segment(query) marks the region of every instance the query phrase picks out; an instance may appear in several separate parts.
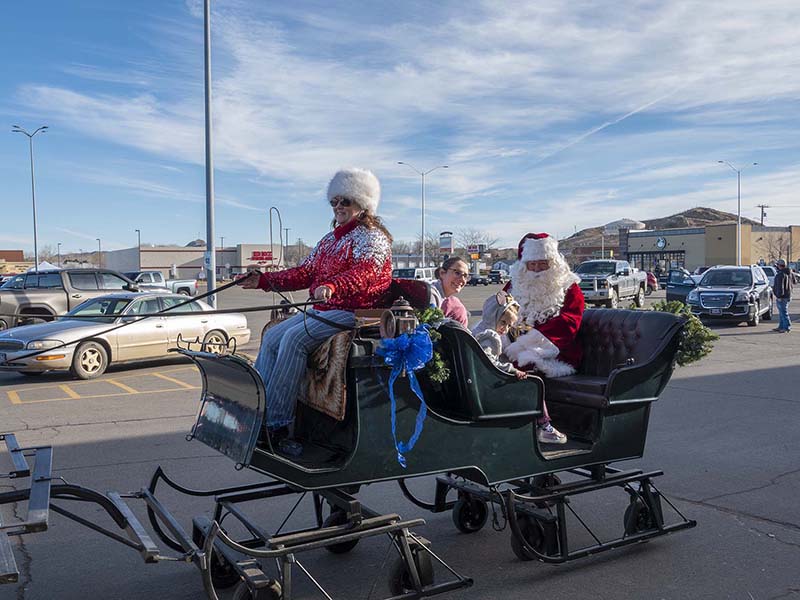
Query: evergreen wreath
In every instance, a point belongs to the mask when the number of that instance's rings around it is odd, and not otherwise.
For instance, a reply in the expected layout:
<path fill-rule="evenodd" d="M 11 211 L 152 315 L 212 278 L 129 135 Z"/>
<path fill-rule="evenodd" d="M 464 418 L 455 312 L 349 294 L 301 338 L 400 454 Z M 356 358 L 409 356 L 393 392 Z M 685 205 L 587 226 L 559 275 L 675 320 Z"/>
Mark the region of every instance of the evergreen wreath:
<path fill-rule="evenodd" d="M 710 353 L 716 340 L 719 339 L 719 335 L 715 333 L 701 322 L 700 318 L 693 314 L 688 306 L 679 301 L 662 301 L 652 305 L 652 310 L 667 312 L 688 318 L 683 330 L 676 358 L 677 365 L 683 366 L 699 360 Z"/>
<path fill-rule="evenodd" d="M 436 349 L 437 343 L 441 338 L 441 334 L 436 330 L 434 325 L 445 319 L 444 313 L 438 308 L 434 307 L 430 307 L 425 309 L 415 311 L 418 321 L 422 324 L 428 325 L 427 330 L 434 348 L 431 360 L 426 363 L 425 369 L 425 373 L 430 380 L 437 384 L 441 384 L 450 378 L 450 369 L 448 363 Z"/>

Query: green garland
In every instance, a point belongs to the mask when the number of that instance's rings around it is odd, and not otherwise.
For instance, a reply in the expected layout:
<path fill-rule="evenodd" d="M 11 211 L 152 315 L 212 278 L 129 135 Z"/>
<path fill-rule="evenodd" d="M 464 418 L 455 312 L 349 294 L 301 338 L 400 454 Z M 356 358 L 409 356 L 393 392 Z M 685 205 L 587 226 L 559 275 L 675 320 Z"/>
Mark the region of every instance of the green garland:
<path fill-rule="evenodd" d="M 434 348 L 431 360 L 426 363 L 425 369 L 425 373 L 431 381 L 437 384 L 441 384 L 450 378 L 450 369 L 447 362 L 438 351 Z M 418 321 L 422 324 L 432 325 L 427 330 L 433 344 L 435 348 L 437 342 L 441 339 L 441 334 L 432 326 L 444 319 L 444 313 L 438 308 L 430 307 L 425 309 L 415 311 Z"/>
<path fill-rule="evenodd" d="M 662 301 L 652 305 L 652 310 L 666 312 L 686 317 L 688 322 L 684 328 L 676 359 L 678 365 L 683 366 L 699 360 L 710 353 L 713 348 L 713 343 L 720 337 L 701 322 L 700 318 L 693 314 L 688 306 L 679 301 Z"/>

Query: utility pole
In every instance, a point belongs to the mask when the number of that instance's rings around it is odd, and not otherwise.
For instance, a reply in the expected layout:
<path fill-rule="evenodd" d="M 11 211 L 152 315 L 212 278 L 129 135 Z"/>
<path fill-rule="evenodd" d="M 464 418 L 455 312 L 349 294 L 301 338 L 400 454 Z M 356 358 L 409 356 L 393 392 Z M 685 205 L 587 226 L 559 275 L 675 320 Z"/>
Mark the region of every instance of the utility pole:
<path fill-rule="evenodd" d="M 764 219 L 766 215 L 765 209 L 770 207 L 769 205 L 761 204 L 757 205 L 755 205 L 761 209 L 760 222 L 760 223 L 763 227 L 764 224 Z"/>
<path fill-rule="evenodd" d="M 287 257 L 289 249 L 289 234 L 290 228 L 284 228 L 285 234 L 286 243 L 285 246 L 285 253 L 283 258 L 284 260 L 284 268 L 286 268 L 287 262 Z"/>

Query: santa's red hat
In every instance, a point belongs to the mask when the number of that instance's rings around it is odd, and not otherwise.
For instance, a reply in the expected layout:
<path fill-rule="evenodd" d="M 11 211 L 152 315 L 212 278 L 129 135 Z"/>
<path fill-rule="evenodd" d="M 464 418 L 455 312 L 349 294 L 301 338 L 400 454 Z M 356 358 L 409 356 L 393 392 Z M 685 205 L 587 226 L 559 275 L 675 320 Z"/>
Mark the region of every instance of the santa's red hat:
<path fill-rule="evenodd" d="M 547 233 L 527 233 L 520 241 L 518 247 L 518 259 L 523 262 L 556 258 L 559 254 L 557 241 Z"/>

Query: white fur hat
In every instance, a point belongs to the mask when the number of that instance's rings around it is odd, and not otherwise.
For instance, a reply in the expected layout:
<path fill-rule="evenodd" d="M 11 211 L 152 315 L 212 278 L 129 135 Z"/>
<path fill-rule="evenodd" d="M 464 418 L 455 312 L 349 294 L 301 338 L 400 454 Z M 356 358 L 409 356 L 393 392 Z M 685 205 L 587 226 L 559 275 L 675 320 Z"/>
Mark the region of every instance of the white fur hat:
<path fill-rule="evenodd" d="M 371 171 L 357 168 L 346 168 L 338 171 L 329 182 L 327 192 L 328 202 L 337 196 L 341 196 L 352 199 L 363 209 L 372 215 L 376 214 L 380 199 L 380 184 L 377 178 Z"/>
<path fill-rule="evenodd" d="M 523 262 L 550 259 L 554 259 L 559 256 L 558 245 L 557 241 L 546 233 L 528 233 L 520 242 L 518 248 L 518 254 L 519 260 Z"/>

